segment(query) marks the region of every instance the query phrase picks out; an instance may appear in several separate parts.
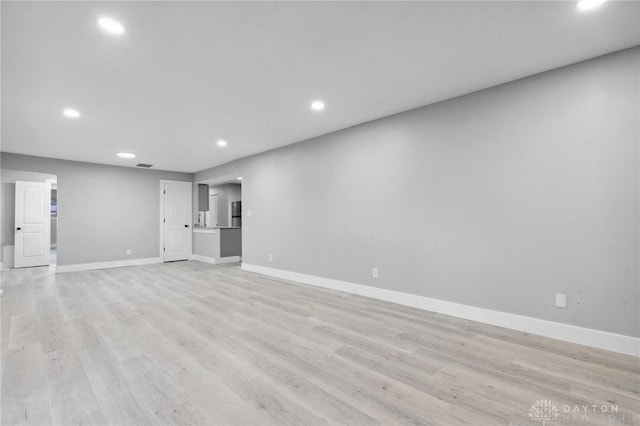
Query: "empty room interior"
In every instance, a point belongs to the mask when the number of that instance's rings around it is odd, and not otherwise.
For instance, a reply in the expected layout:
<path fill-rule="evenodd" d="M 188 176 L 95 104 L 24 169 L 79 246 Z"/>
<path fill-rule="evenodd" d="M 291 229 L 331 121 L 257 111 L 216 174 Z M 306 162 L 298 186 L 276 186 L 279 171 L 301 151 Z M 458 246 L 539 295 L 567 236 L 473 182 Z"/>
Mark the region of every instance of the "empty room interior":
<path fill-rule="evenodd" d="M 0 290 L 0 424 L 5 425 L 551 425 L 640 425 L 640 2 L 615 0 L 479 1 L 259 1 L 112 1 L 1 1 Z"/>

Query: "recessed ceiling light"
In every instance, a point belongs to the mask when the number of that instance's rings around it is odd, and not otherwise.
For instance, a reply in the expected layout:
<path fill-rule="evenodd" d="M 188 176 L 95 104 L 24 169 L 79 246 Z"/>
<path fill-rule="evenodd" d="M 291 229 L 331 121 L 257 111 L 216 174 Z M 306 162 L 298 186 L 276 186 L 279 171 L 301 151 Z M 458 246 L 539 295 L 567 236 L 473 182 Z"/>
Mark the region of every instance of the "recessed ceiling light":
<path fill-rule="evenodd" d="M 121 152 L 117 154 L 118 157 L 126 159 L 132 159 L 136 157 L 137 156 L 133 153 L 125 152 Z"/>
<path fill-rule="evenodd" d="M 63 115 L 70 118 L 79 118 L 80 116 L 80 114 L 78 110 L 70 108 L 65 108 L 63 111 Z"/>
<path fill-rule="evenodd" d="M 320 100 L 316 100 L 311 103 L 311 109 L 312 109 L 316 111 L 320 111 L 324 110 L 325 106 L 324 102 Z"/>
<path fill-rule="evenodd" d="M 237 180 L 242 180 L 243 178 L 242 177 L 238 177 Z"/>
<path fill-rule="evenodd" d="M 580 10 L 585 11 L 593 9 L 603 4 L 606 0 L 580 0 L 577 5 L 577 8 Z"/>
<path fill-rule="evenodd" d="M 227 146 L 227 142 L 224 140 L 221 139 L 217 141 L 217 145 L 221 147 L 225 147 Z"/>
<path fill-rule="evenodd" d="M 124 26 L 118 22 L 110 18 L 106 17 L 102 17 L 97 20 L 99 26 L 106 32 L 115 35 L 122 35 L 125 31 Z"/>

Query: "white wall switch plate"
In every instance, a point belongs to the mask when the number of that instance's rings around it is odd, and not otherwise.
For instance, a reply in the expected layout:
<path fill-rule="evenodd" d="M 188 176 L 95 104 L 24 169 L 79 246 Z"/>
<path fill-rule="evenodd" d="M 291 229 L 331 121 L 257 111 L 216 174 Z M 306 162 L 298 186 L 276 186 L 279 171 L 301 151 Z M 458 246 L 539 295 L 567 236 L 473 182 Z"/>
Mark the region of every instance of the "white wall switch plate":
<path fill-rule="evenodd" d="M 273 255 L 271 254 L 269 254 L 269 260 L 270 262 L 273 261 Z"/>
<path fill-rule="evenodd" d="M 378 278 L 379 278 L 378 268 L 373 268 L 372 271 L 372 277 L 377 279 Z"/>
<path fill-rule="evenodd" d="M 555 297 L 555 303 L 556 307 L 561 308 L 566 308 L 567 306 L 567 296 L 564 294 L 556 294 Z"/>
<path fill-rule="evenodd" d="M 250 216 L 248 217 L 252 216 L 252 211 L 251 210 L 247 210 L 247 216 Z"/>
<path fill-rule="evenodd" d="M 131 249 L 127 249 L 126 251 L 126 255 L 128 256 L 132 254 L 132 250 Z"/>

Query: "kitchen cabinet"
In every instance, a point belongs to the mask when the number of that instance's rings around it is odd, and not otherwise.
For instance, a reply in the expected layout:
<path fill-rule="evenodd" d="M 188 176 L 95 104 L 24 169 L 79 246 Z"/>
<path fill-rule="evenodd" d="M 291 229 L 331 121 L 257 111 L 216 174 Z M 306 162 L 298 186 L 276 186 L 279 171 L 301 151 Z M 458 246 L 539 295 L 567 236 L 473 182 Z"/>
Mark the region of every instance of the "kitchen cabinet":
<path fill-rule="evenodd" d="M 205 184 L 198 184 L 198 212 L 204 212 L 209 211 L 210 207 L 209 206 L 209 186 Z"/>

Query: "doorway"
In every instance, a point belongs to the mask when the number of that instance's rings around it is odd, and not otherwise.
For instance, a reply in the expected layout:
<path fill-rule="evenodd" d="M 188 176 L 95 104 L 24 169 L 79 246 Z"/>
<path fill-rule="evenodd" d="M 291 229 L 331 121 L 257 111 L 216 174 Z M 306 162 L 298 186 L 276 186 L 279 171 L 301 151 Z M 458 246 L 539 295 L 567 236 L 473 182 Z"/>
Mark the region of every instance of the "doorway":
<path fill-rule="evenodd" d="M 51 184 L 51 226 L 51 233 L 50 238 L 51 244 L 50 251 L 51 265 L 57 265 L 57 246 L 58 214 L 57 181 L 53 181 Z"/>
<path fill-rule="evenodd" d="M 216 264 L 240 262 L 242 257 L 242 178 L 234 177 L 197 182 L 197 203 L 194 218 L 197 212 L 197 224 L 193 231 L 193 259 Z"/>
<path fill-rule="evenodd" d="M 57 235 L 58 223 L 57 210 L 58 204 L 57 189 L 57 176 L 50 174 L 3 169 L 2 174 L 2 238 L 0 254 L 3 268 L 17 268 L 47 266 L 55 267 L 57 263 Z"/>
<path fill-rule="evenodd" d="M 163 262 L 183 260 L 187 260 L 191 257 L 192 251 L 192 231 L 191 227 L 192 191 L 192 182 L 160 180 L 160 256 Z"/>

